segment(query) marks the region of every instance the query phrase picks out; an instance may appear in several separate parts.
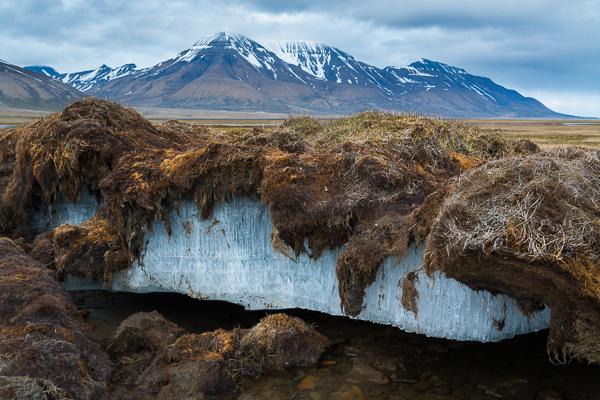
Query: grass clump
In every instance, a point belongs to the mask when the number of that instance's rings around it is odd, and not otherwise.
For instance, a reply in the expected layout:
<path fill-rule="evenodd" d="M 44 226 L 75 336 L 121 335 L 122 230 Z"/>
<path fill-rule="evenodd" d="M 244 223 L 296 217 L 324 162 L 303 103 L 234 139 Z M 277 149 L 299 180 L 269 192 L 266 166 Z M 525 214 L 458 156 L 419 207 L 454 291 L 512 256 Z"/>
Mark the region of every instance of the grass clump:
<path fill-rule="evenodd" d="M 544 304 L 552 309 L 549 352 L 555 360 L 565 360 L 572 356 L 600 362 L 600 344 L 594 339 L 600 332 L 600 316 L 596 308 L 600 306 L 600 192 L 600 157 L 597 152 L 572 149 L 561 149 L 530 157 L 514 157 L 493 161 L 462 175 L 450 192 L 431 230 L 426 247 L 426 266 L 430 271 L 440 270 L 462 282 L 470 283 L 480 288 L 507 293 L 524 304 Z"/>
<path fill-rule="evenodd" d="M 44 393 L 48 399 L 75 399 L 90 400 L 102 398 L 107 394 L 105 380 L 111 367 L 108 358 L 101 350 L 87 335 L 88 328 L 81 319 L 68 294 L 49 269 L 26 254 L 20 246 L 6 237 L 0 237 L 0 366 L 2 378 L 0 382 L 0 398 L 24 399 Z"/>
<path fill-rule="evenodd" d="M 128 393 L 119 393 L 124 398 L 170 398 L 195 399 L 199 398 L 220 399 L 236 393 L 243 377 L 255 378 L 265 373 L 283 369 L 288 367 L 312 365 L 316 363 L 328 344 L 328 340 L 300 319 L 281 314 L 270 315 L 261 319 L 258 324 L 249 329 L 236 328 L 231 330 L 220 329 L 199 334 L 186 333 L 156 312 L 134 314 L 120 325 L 108 348 L 117 364 L 111 380 L 120 388 L 129 387 Z"/>

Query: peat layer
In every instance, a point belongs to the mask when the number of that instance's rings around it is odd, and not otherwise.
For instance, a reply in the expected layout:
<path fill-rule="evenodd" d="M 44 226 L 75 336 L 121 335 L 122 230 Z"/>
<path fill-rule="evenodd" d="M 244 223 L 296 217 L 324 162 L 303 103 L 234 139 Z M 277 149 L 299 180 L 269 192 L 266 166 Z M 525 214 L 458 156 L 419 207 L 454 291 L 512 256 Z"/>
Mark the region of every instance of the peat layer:
<path fill-rule="evenodd" d="M 88 329 L 68 295 L 54 276 L 54 272 L 30 257 L 14 241 L 0 236 L 0 398 L 22 400 L 29 399 L 52 400 L 73 399 L 100 399 L 106 392 L 106 383 L 110 370 L 109 358 L 96 343 L 88 338 Z"/>
<path fill-rule="evenodd" d="M 106 101 L 86 99 L 38 122 L 5 132 L 0 143 L 0 229 L 4 234 L 31 242 L 31 255 L 63 274 L 67 273 L 110 281 L 112 273 L 132 264 L 143 250 L 145 232 L 155 218 L 169 224 L 169 212 L 180 199 L 194 199 L 205 219 L 210 216 L 213 205 L 239 195 L 258 198 L 268 207 L 274 227 L 273 247 L 281 251 L 307 252 L 317 258 L 324 249 L 346 245 L 336 265 L 342 307 L 348 315 L 357 315 L 361 310 L 365 288 L 372 282 L 382 261 L 388 256 L 403 257 L 410 242 L 427 241 L 426 270 L 439 270 L 473 287 L 507 294 L 518 300 L 526 311 L 547 304 L 553 309 L 549 349 L 561 361 L 573 356 L 600 363 L 598 305 L 598 200 L 599 186 L 596 153 L 582 150 L 564 150 L 545 154 L 529 141 L 508 142 L 497 134 L 451 122 L 370 112 L 323 123 L 306 117 L 292 118 L 278 128 L 225 132 L 174 122 L 154 126 L 134 111 Z M 84 186 L 100 198 L 102 207 L 92 219 L 77 226 L 67 225 L 39 235 L 31 229 L 34 213 L 63 195 L 75 202 Z M 404 302 L 413 309 L 410 295 Z"/>

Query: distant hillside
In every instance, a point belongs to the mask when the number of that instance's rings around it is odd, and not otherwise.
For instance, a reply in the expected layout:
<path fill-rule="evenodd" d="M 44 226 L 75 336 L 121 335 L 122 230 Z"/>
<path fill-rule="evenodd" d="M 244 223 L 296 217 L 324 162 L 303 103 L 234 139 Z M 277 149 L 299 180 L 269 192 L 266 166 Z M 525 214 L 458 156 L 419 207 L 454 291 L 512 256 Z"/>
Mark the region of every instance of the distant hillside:
<path fill-rule="evenodd" d="M 45 66 L 28 66 L 23 68 L 33 72 L 41 73 L 53 78 L 57 79 L 72 86 L 78 90 L 84 92 L 93 89 L 97 91 L 99 87 L 107 83 L 112 80 L 128 75 L 136 71 L 137 68 L 135 64 L 126 64 L 117 68 L 113 68 L 103 65 L 96 69 L 70 73 L 60 73 L 51 67 Z"/>
<path fill-rule="evenodd" d="M 23 108 L 45 110 L 58 110 L 77 99 L 81 98 L 82 94 L 71 86 L 62 83 L 51 77 L 41 74 L 26 70 L 17 66 L 0 61 L 0 106 L 16 108 Z"/>
<path fill-rule="evenodd" d="M 266 47 L 242 35 L 232 35 L 221 32 L 204 38 L 175 57 L 149 68 L 139 69 L 132 63 L 114 69 L 104 65 L 94 70 L 71 73 L 59 73 L 50 67 L 26 67 L 56 78 L 88 94 L 107 98 L 136 106 L 278 112 L 289 113 L 309 112 L 341 114 L 370 109 L 380 109 L 455 117 L 513 117 L 548 118 L 564 116 L 550 110 L 541 103 L 495 83 L 489 78 L 472 75 L 462 69 L 439 62 L 423 59 L 404 67 L 391 67 L 379 68 L 360 61 L 347 52 L 321 43 L 307 42 L 276 43 Z"/>

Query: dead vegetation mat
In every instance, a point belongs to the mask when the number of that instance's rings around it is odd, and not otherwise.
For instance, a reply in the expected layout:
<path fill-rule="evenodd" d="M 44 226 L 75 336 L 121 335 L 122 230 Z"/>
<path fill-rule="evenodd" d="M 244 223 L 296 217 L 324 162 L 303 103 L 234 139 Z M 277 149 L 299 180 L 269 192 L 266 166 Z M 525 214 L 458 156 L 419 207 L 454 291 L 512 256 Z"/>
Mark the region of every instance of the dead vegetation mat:
<path fill-rule="evenodd" d="M 36 208 L 50 204 L 61 195 L 74 202 L 85 186 L 101 198 L 102 208 L 93 219 L 79 226 L 64 226 L 37 239 L 34 254 L 42 254 L 61 271 L 109 281 L 112 273 L 129 265 L 143 250 L 145 232 L 154 219 L 162 220 L 169 226 L 169 212 L 180 199 L 194 199 L 205 218 L 210 216 L 213 205 L 236 196 L 253 196 L 261 199 L 269 208 L 276 233 L 274 242 L 284 243 L 296 253 L 306 251 L 317 258 L 324 249 L 347 245 L 337 264 L 342 306 L 349 315 L 360 313 L 365 288 L 373 281 L 379 266 L 387 256 L 403 257 L 411 241 L 424 239 L 445 192 L 445 182 L 450 178 L 489 159 L 513 153 L 516 147 L 495 136 L 485 136 L 475 128 L 413 116 L 367 113 L 325 124 L 306 118 L 291 118 L 280 128 L 240 133 L 223 133 L 175 122 L 154 126 L 134 111 L 106 101 L 89 98 L 69 106 L 63 112 L 9 132 L 11 138 L 2 147 L 5 188 L 0 202 L 0 230 L 14 237 L 33 238 L 32 223 Z"/>
<path fill-rule="evenodd" d="M 109 358 L 98 345 L 87 337 L 88 329 L 70 300 L 69 296 L 54 277 L 54 273 L 26 254 L 18 245 L 8 238 L 0 237 L 0 399 L 24 399 L 57 400 L 80 399 L 85 400 L 104 399 L 106 394 L 106 379 L 110 370 Z"/>
<path fill-rule="evenodd" d="M 560 149 L 529 157 L 511 157 L 491 162 L 465 173 L 452 186 L 427 240 L 425 252 L 425 267 L 430 271 L 441 270 L 448 275 L 475 288 L 506 293 L 519 301 L 525 311 L 532 311 L 545 305 L 551 308 L 551 321 L 548 349 L 551 360 L 563 364 L 574 357 L 600 363 L 600 185 L 600 155 L 594 151 L 571 149 Z"/>
<path fill-rule="evenodd" d="M 0 147 L 0 179 L 4 187 L 0 200 L 0 230 L 10 236 L 32 240 L 37 233 L 31 229 L 37 210 L 63 196 L 75 202 L 85 186 L 101 199 L 101 208 L 94 218 L 78 226 L 65 225 L 36 237 L 31 253 L 60 272 L 110 281 L 112 273 L 130 265 L 143 251 L 145 234 L 154 220 L 162 220 L 169 229 L 169 213 L 181 199 L 194 199 L 204 218 L 210 217 L 214 205 L 240 195 L 258 198 L 268 207 L 274 227 L 274 247 L 317 257 L 326 249 L 345 246 L 336 266 L 342 307 L 349 316 L 361 312 L 365 288 L 372 282 L 385 257 L 403 257 L 410 243 L 427 240 L 426 266 L 429 271 L 440 270 L 473 287 L 510 294 L 529 310 L 547 304 L 553 309 L 549 351 L 561 360 L 575 355 L 598 362 L 595 335 L 598 293 L 595 285 L 598 278 L 596 245 L 597 201 L 588 191 L 596 189 L 597 169 L 592 153 L 572 150 L 545 154 L 529 141 L 508 141 L 494 133 L 452 122 L 419 117 L 370 112 L 326 122 L 303 117 L 289 119 L 281 127 L 227 132 L 174 122 L 154 126 L 130 109 L 90 97 L 36 123 L 7 131 Z M 561 311 L 577 304 L 583 317 L 561 317 Z"/>

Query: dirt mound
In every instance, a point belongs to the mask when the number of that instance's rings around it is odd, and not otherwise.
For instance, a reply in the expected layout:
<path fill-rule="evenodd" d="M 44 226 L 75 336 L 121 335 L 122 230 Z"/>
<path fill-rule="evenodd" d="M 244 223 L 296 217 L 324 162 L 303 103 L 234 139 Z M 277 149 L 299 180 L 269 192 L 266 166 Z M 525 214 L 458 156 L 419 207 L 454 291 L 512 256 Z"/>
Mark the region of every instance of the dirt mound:
<path fill-rule="evenodd" d="M 598 363 L 600 359 L 600 226 L 600 156 L 597 152 L 571 149 L 564 149 L 529 157 L 516 157 L 493 161 L 466 173 L 455 184 L 431 230 L 426 246 L 426 268 L 431 271 L 440 269 L 448 275 L 475 288 L 506 293 L 520 302 L 526 311 L 546 304 L 552 310 L 548 352 L 556 362 L 564 362 L 574 356 Z"/>
<path fill-rule="evenodd" d="M 222 398 L 237 391 L 241 377 L 256 377 L 267 371 L 277 370 L 289 366 L 302 366 L 316 363 L 327 345 L 327 340 L 312 328 L 299 319 L 280 314 L 265 317 L 252 329 L 217 330 L 200 334 L 181 334 L 181 330 L 157 313 L 136 313 L 121 324 L 108 348 L 115 360 L 115 368 L 111 377 L 112 393 L 120 397 L 133 399 L 164 398 L 194 399 L 201 398 Z"/>
<path fill-rule="evenodd" d="M 469 285 L 511 295 L 529 310 L 545 303 L 554 310 L 549 350 L 566 359 L 571 354 L 597 361 L 595 342 L 598 276 L 596 241 L 597 168 L 595 153 L 571 150 L 545 154 L 529 141 L 510 142 L 495 134 L 452 122 L 416 117 L 371 112 L 322 123 L 305 117 L 289 120 L 283 127 L 225 132 L 175 122 L 154 126 L 133 111 L 105 101 L 87 99 L 37 123 L 11 131 L 0 148 L 2 163 L 0 179 L 8 182 L 0 198 L 0 229 L 14 237 L 33 237 L 29 223 L 34 209 L 55 200 L 59 192 L 73 200 L 85 185 L 101 199 L 102 207 L 95 217 L 79 226 L 64 226 L 37 238 L 32 252 L 61 272 L 109 280 L 112 273 L 131 264 L 142 253 L 149 224 L 162 219 L 169 230 L 169 213 L 181 199 L 194 199 L 204 219 L 210 216 L 213 205 L 239 195 L 260 198 L 270 211 L 275 233 L 273 244 L 317 257 L 326 249 L 345 246 L 336 266 L 341 304 L 347 314 L 356 315 L 361 312 L 365 288 L 372 283 L 381 264 L 388 256 L 403 257 L 410 242 L 427 241 L 427 269 L 439 269 Z M 577 309 L 578 318 L 562 316 L 560 309 Z"/>
<path fill-rule="evenodd" d="M 24 253 L 19 246 L 9 239 L 0 237 L 0 375 L 11 377 L 25 376 L 39 380 L 12 378 L 8 381 L 4 377 L 0 382 L 0 392 L 8 393 L 12 390 L 19 395 L 31 392 L 31 396 L 45 394 L 47 399 L 102 399 L 106 392 L 105 379 L 108 374 L 110 366 L 108 358 L 99 347 L 86 336 L 87 329 L 67 294 L 56 281 L 50 271 Z"/>
<path fill-rule="evenodd" d="M 273 314 L 262 319 L 257 325 L 250 329 L 242 336 L 239 346 L 239 352 L 247 357 L 252 357 L 259 360 L 263 370 L 278 370 L 290 366 L 305 366 L 315 364 L 327 346 L 327 340 L 312 328 L 298 318 L 290 317 L 284 314 Z"/>
<path fill-rule="evenodd" d="M 123 355 L 145 351 L 156 351 L 166 349 L 177 338 L 185 333 L 185 331 L 163 317 L 160 313 L 155 311 L 151 312 L 143 312 L 134 314 L 122 322 L 119 326 L 107 348 L 110 354 Z"/>

